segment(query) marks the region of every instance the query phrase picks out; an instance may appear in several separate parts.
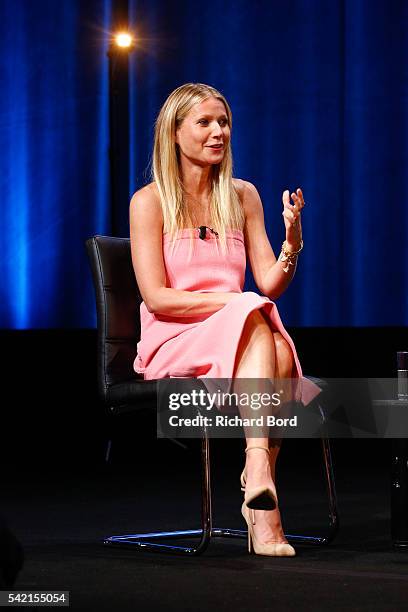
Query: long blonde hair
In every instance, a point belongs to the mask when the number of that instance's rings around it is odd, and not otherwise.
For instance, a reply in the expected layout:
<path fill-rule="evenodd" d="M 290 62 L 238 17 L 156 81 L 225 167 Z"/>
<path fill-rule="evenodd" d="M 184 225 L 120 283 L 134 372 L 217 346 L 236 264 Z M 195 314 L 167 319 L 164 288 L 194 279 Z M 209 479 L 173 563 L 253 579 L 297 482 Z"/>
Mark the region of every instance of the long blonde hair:
<path fill-rule="evenodd" d="M 155 182 L 160 196 L 163 215 L 164 232 L 168 232 L 173 242 L 179 229 L 192 226 L 192 221 L 185 203 L 183 187 L 177 151 L 178 146 L 175 141 L 176 131 L 192 107 L 196 104 L 213 97 L 224 103 L 230 128 L 232 124 L 232 115 L 231 110 L 224 96 L 216 89 L 208 85 L 197 83 L 187 83 L 174 90 L 168 97 L 161 109 L 156 121 L 153 153 L 152 178 Z M 232 182 L 232 171 L 233 167 L 231 147 L 231 141 L 229 141 L 221 163 L 213 166 L 211 174 L 210 212 L 213 225 L 219 235 L 219 239 L 224 254 L 227 246 L 226 235 L 227 228 L 243 230 L 244 220 L 244 214 L 240 200 Z"/>

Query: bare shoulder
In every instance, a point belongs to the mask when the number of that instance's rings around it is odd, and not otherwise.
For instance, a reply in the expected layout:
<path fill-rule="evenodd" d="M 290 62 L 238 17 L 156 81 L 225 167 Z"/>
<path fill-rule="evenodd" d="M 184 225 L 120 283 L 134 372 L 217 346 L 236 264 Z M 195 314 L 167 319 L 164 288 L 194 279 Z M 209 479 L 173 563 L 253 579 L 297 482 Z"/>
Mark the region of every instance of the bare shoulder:
<path fill-rule="evenodd" d="M 163 223 L 162 206 L 161 208 L 160 198 L 156 184 L 152 182 L 135 192 L 132 197 L 130 203 L 130 222 L 136 222 L 141 225 L 158 226 L 162 227 Z"/>
<path fill-rule="evenodd" d="M 245 182 L 247 182 L 239 178 L 234 178 L 232 179 L 233 185 L 241 200 L 242 200 L 242 195 L 244 190 Z"/>
<path fill-rule="evenodd" d="M 156 183 L 153 182 L 146 185 L 134 193 L 131 199 L 130 204 L 131 207 L 137 206 L 139 205 L 144 206 L 159 207 L 161 208 L 159 195 Z"/>
<path fill-rule="evenodd" d="M 243 206 L 246 218 L 247 217 L 255 213 L 261 209 L 262 211 L 262 203 L 258 192 L 254 184 L 248 181 L 241 179 L 233 179 L 233 183 L 236 190 Z"/>

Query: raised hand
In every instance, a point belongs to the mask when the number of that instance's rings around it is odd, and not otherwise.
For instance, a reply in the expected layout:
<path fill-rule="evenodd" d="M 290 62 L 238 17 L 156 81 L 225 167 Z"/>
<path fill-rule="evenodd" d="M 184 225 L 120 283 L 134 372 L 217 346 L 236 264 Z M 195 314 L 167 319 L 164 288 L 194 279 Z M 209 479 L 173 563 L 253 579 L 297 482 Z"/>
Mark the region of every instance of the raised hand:
<path fill-rule="evenodd" d="M 294 251 L 299 249 L 302 239 L 301 216 L 301 212 L 305 204 L 302 191 L 299 187 L 297 191 L 292 193 L 291 196 L 294 204 L 290 203 L 289 190 L 285 190 L 283 193 L 282 199 L 284 207 L 283 214 L 286 232 L 286 241 L 289 248 Z"/>

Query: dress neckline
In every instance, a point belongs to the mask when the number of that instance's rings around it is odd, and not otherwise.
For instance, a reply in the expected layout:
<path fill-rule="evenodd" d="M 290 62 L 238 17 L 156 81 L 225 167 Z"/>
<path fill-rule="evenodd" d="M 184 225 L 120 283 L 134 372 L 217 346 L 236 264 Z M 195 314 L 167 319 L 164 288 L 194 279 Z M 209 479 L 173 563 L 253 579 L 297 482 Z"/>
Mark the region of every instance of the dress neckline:
<path fill-rule="evenodd" d="M 197 226 L 193 228 L 187 228 L 179 229 L 177 233 L 178 234 L 184 234 L 187 232 L 191 233 L 191 232 L 195 231 L 197 236 L 198 237 L 199 237 L 198 230 Z M 243 237 L 243 231 L 239 229 L 235 229 L 227 228 L 226 230 L 226 234 L 238 234 Z M 213 233 L 209 231 L 208 234 L 209 238 L 213 238 L 217 237 Z M 166 233 L 162 233 L 163 237 L 169 237 L 170 233 L 168 232 L 164 232 Z"/>

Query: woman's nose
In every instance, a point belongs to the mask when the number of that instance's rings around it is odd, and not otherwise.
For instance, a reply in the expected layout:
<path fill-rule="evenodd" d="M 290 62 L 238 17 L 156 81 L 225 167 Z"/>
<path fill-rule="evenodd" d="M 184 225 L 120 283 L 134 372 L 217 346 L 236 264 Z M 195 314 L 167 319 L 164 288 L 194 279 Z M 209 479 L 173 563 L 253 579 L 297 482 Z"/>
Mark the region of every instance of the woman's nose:
<path fill-rule="evenodd" d="M 218 136 L 222 135 L 222 131 L 221 127 L 218 122 L 214 122 L 212 131 L 212 135 L 214 136 Z"/>

